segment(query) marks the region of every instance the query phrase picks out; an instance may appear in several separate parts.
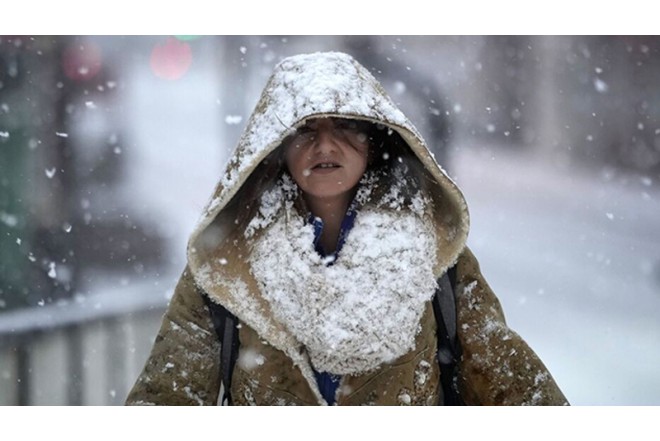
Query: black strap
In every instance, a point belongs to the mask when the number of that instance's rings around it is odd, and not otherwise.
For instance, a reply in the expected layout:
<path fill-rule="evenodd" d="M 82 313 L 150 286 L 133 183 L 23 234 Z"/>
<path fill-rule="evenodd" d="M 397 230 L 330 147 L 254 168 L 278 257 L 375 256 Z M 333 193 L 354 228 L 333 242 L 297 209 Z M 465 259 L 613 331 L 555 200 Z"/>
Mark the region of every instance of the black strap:
<path fill-rule="evenodd" d="M 238 332 L 236 327 L 237 321 L 236 317 L 221 305 L 211 301 L 207 294 L 202 294 L 208 308 L 216 333 L 220 339 L 221 346 L 220 369 L 221 382 L 223 387 L 222 405 L 232 405 L 232 400 L 230 391 L 232 377 L 235 363 L 237 359 L 239 346 Z"/>
<path fill-rule="evenodd" d="M 462 352 L 457 336 L 456 304 L 455 299 L 456 275 L 456 267 L 454 266 L 447 271 L 438 281 L 438 287 L 432 301 L 437 324 L 437 337 L 438 343 L 437 356 L 441 373 L 441 383 L 443 394 L 443 405 L 464 405 L 463 401 L 458 391 L 457 383 L 458 365 Z"/>

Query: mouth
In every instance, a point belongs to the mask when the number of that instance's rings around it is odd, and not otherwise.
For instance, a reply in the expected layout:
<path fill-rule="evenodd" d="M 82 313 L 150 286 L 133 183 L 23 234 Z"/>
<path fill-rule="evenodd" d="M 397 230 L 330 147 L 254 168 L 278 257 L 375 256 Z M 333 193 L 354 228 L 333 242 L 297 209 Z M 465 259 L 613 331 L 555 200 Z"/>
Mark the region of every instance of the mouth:
<path fill-rule="evenodd" d="M 342 167 L 338 164 L 333 162 L 323 162 L 317 164 L 310 169 L 315 170 L 330 170 Z"/>

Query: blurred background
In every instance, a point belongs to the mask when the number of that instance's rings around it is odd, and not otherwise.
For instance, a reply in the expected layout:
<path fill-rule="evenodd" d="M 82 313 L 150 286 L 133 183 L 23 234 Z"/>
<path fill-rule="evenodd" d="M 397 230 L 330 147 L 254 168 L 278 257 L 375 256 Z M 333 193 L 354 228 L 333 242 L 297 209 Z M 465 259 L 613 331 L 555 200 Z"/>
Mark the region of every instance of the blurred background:
<path fill-rule="evenodd" d="M 248 36 L 216 37 L 176 36 L 142 37 L 1 36 L 0 41 L 0 405 L 121 405 L 148 355 L 165 308 L 185 262 L 185 244 L 274 65 L 286 55 L 334 49 L 350 53 L 371 70 L 423 134 L 441 164 L 463 189 L 473 215 L 469 244 L 480 261 L 484 275 L 499 296 L 510 326 L 524 337 L 543 360 L 573 405 L 660 405 L 660 232 L 660 37 L 504 37 L 356 37 Z"/>

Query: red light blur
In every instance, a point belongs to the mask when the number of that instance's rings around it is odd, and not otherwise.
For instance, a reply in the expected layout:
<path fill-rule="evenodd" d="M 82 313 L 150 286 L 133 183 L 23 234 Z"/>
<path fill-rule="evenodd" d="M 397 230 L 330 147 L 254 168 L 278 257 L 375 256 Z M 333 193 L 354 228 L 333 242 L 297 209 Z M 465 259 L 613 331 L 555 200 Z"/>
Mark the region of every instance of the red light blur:
<path fill-rule="evenodd" d="M 95 44 L 91 42 L 75 43 L 67 47 L 64 52 L 62 58 L 62 68 L 65 75 L 69 78 L 75 81 L 86 81 L 97 75 L 101 69 L 102 63 L 102 56 L 100 48 Z"/>
<path fill-rule="evenodd" d="M 190 45 L 170 36 L 165 43 L 156 44 L 152 51 L 150 59 L 150 65 L 153 72 L 158 77 L 169 80 L 175 80 L 181 78 L 188 70 L 192 62 L 192 51 Z"/>

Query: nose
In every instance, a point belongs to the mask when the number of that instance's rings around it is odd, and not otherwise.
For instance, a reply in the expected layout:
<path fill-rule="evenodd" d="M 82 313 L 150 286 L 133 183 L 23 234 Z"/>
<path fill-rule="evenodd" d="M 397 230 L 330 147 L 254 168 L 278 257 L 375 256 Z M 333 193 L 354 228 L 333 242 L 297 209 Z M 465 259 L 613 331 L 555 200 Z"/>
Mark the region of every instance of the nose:
<path fill-rule="evenodd" d="M 318 125 L 315 138 L 314 149 L 318 152 L 326 155 L 331 153 L 337 149 L 337 139 L 333 124 L 331 123 L 327 124 L 320 124 Z"/>

